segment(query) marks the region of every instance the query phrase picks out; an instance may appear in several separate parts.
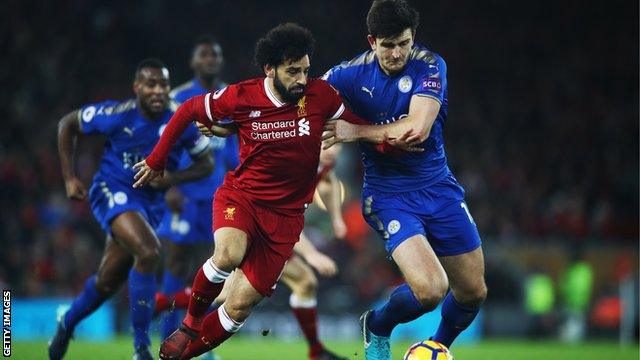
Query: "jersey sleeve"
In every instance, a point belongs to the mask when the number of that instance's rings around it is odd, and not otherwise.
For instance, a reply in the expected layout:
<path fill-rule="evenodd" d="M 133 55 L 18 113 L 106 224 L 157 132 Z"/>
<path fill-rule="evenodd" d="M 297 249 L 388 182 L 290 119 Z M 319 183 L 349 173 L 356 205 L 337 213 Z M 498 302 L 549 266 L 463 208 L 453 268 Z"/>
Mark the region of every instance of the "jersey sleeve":
<path fill-rule="evenodd" d="M 447 87 L 447 67 L 445 62 L 439 55 L 434 56 L 435 61 L 424 63 L 416 78 L 417 80 L 413 90 L 413 95 L 428 97 L 435 99 L 441 104 L 443 103 Z"/>
<path fill-rule="evenodd" d="M 165 168 L 168 156 L 171 150 L 176 144 L 190 123 L 195 121 L 209 127 L 219 120 L 228 117 L 232 117 L 237 100 L 237 88 L 235 84 L 214 93 L 210 93 L 193 97 L 184 102 L 173 115 L 162 134 L 159 141 L 154 148 L 152 152 L 146 159 L 147 165 L 154 170 L 159 171 Z"/>
<path fill-rule="evenodd" d="M 99 103 L 86 105 L 78 110 L 78 115 L 81 131 L 85 134 L 108 134 L 117 124 L 117 119 L 118 115 L 113 112 L 121 103 L 114 101 L 106 101 Z"/>
<path fill-rule="evenodd" d="M 318 80 L 319 85 L 321 93 L 321 98 L 325 106 L 325 118 L 328 120 L 332 120 L 336 119 L 341 118 L 346 109 L 343 101 L 337 90 L 327 82 L 323 80 Z"/>

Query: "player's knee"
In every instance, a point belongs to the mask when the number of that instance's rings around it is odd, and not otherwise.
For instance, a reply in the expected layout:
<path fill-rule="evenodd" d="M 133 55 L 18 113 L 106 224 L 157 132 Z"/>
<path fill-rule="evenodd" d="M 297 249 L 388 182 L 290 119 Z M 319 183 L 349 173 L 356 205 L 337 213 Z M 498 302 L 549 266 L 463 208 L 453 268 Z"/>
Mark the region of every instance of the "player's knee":
<path fill-rule="evenodd" d="M 302 278 L 300 282 L 300 291 L 302 296 L 307 298 L 315 296 L 317 291 L 318 285 L 318 281 L 315 275 L 311 273 L 305 274 Z"/>
<path fill-rule="evenodd" d="M 109 296 L 113 294 L 118 290 L 121 283 L 115 279 L 110 279 L 103 276 L 97 276 L 96 279 L 95 286 L 98 292 L 105 295 Z"/>
<path fill-rule="evenodd" d="M 418 286 L 413 290 L 414 294 L 419 302 L 429 311 L 435 309 L 445 296 L 448 290 L 448 283 L 445 278 L 444 280 L 427 282 Z"/>
<path fill-rule="evenodd" d="M 224 271 L 229 272 L 233 271 L 240 263 L 244 254 L 238 254 L 237 250 L 230 247 L 224 247 L 216 247 L 213 258 L 213 262 L 219 269 Z"/>
<path fill-rule="evenodd" d="M 251 312 L 254 305 L 253 302 L 247 299 L 239 299 L 241 298 L 231 299 L 227 298 L 223 306 L 224 306 L 227 313 L 232 319 L 238 322 L 242 322 L 247 319 Z"/>
<path fill-rule="evenodd" d="M 141 270 L 152 271 L 156 268 L 160 261 L 161 257 L 161 250 L 157 245 L 152 247 L 148 247 L 139 252 L 136 256 L 136 267 Z"/>
<path fill-rule="evenodd" d="M 461 292 L 460 296 L 456 296 L 456 300 L 465 306 L 472 307 L 477 307 L 481 305 L 486 299 L 488 290 L 484 280 L 475 286 L 465 290 Z"/>

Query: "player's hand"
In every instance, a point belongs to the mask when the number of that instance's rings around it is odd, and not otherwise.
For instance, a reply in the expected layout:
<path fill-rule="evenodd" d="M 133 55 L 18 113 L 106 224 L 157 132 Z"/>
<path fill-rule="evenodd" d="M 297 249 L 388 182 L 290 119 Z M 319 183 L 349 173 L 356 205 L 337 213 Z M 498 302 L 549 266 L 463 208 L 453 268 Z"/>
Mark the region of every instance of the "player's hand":
<path fill-rule="evenodd" d="M 205 136 L 210 137 L 214 136 L 213 131 L 209 128 L 203 124 L 196 122 L 196 125 L 200 133 Z"/>
<path fill-rule="evenodd" d="M 155 178 L 149 182 L 149 184 L 152 188 L 157 189 L 167 189 L 175 185 L 171 176 L 170 172 L 166 171 L 160 176 Z"/>
<path fill-rule="evenodd" d="M 317 271 L 321 275 L 325 277 L 331 277 L 337 274 L 338 270 L 336 263 L 332 259 L 326 255 L 317 251 L 305 257 L 305 261 Z"/>
<path fill-rule="evenodd" d="M 420 134 L 413 134 L 413 131 L 410 129 L 403 134 L 397 138 L 390 139 L 386 133 L 384 135 L 384 141 L 395 147 L 407 152 L 423 152 L 424 148 L 420 146 Z"/>
<path fill-rule="evenodd" d="M 146 164 L 146 160 L 142 160 L 134 165 L 132 169 L 137 170 L 137 172 L 134 177 L 135 182 L 133 185 L 134 188 L 138 188 L 146 185 L 150 183 L 154 179 L 162 175 L 164 171 L 156 171 L 152 169 Z"/>
<path fill-rule="evenodd" d="M 335 237 L 339 239 L 344 239 L 347 233 L 347 227 L 343 219 L 339 218 L 332 221 L 332 225 Z"/>
<path fill-rule="evenodd" d="M 337 143 L 357 141 L 357 125 L 339 119 L 337 120 L 330 120 L 325 123 L 324 127 L 324 131 L 322 139 L 323 143 L 323 149 L 327 149 Z"/>
<path fill-rule="evenodd" d="M 182 193 L 177 186 L 173 186 L 168 189 L 165 195 L 165 201 L 170 210 L 173 212 L 181 213 L 183 211 L 184 203 L 184 197 Z"/>
<path fill-rule="evenodd" d="M 82 200 L 86 199 L 87 195 L 87 191 L 85 187 L 77 177 L 73 177 L 65 181 L 65 186 L 68 199 L 78 200 Z"/>

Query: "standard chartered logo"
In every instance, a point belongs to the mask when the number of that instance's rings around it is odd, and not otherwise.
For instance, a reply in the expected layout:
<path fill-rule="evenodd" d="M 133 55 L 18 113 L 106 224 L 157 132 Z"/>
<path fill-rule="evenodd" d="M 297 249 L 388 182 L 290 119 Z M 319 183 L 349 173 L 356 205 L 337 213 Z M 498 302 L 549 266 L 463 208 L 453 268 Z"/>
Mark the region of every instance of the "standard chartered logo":
<path fill-rule="evenodd" d="M 303 118 L 298 121 L 298 135 L 301 136 L 306 135 L 310 135 L 310 130 L 309 121 L 305 119 L 307 118 Z"/>

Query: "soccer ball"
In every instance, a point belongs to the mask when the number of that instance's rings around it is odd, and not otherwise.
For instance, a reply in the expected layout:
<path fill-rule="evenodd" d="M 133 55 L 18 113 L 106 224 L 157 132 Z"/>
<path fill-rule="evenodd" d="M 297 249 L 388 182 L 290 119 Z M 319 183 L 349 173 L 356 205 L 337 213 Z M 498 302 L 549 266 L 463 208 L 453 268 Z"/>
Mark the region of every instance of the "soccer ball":
<path fill-rule="evenodd" d="M 419 342 L 409 347 L 402 360 L 454 360 L 454 358 L 447 347 L 440 343 L 435 341 L 429 340 L 424 340 L 426 341 Z"/>

